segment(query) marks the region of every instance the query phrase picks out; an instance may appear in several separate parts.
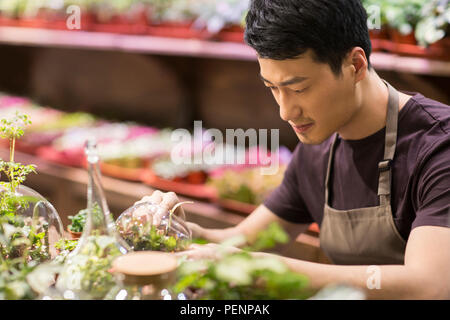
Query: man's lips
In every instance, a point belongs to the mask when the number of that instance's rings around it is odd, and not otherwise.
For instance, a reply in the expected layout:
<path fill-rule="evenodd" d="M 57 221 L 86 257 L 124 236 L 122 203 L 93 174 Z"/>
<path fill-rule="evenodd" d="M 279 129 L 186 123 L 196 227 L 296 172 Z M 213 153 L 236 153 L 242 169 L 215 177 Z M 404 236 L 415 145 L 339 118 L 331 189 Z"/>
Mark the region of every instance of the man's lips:
<path fill-rule="evenodd" d="M 296 132 L 301 133 L 303 133 L 310 129 L 314 124 L 315 123 L 308 123 L 310 124 L 300 125 L 292 125 L 292 126 Z"/>

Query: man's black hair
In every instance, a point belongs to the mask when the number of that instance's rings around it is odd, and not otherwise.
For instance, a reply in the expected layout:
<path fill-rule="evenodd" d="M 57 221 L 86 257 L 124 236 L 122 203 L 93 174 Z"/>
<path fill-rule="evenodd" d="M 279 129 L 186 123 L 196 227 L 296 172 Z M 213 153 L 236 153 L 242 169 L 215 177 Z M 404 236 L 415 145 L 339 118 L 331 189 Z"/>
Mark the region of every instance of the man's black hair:
<path fill-rule="evenodd" d="M 295 58 L 311 49 L 316 61 L 328 64 L 335 75 L 340 75 L 343 59 L 352 48 L 357 46 L 363 49 L 370 65 L 369 57 L 371 52 L 371 44 L 367 24 L 367 14 L 360 0 L 251 0 L 249 11 L 246 17 L 245 40 L 248 45 L 255 49 L 259 57 L 277 60 L 283 60 Z"/>

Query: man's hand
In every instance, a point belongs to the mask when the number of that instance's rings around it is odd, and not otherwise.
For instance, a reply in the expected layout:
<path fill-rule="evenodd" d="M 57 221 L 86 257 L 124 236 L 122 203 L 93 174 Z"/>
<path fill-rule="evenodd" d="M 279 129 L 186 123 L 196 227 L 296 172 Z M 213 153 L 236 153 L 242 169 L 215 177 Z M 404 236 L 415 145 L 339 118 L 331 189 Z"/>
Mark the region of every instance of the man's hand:
<path fill-rule="evenodd" d="M 203 245 L 195 244 L 190 245 L 187 250 L 176 253 L 177 256 L 187 256 L 187 258 L 192 260 L 203 259 L 219 259 L 225 254 L 240 252 L 241 250 L 235 247 L 231 246 L 227 246 L 225 247 L 222 245 L 211 243 Z"/>
<path fill-rule="evenodd" d="M 160 225 L 162 219 L 179 201 L 178 197 L 174 192 L 170 192 L 164 193 L 156 189 L 150 196 L 145 196 L 140 200 L 135 203 L 135 205 L 147 202 L 153 203 L 159 207 L 155 214 L 153 216 L 153 225 Z M 180 205 L 175 211 L 174 214 L 185 220 L 185 214 L 183 209 Z"/>

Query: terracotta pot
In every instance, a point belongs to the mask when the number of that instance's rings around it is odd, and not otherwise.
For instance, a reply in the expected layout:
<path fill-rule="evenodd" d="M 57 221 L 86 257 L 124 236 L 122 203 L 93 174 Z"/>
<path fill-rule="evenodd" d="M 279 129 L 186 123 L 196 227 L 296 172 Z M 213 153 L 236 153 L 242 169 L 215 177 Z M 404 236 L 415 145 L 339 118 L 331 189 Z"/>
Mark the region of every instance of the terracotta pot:
<path fill-rule="evenodd" d="M 195 184 L 203 184 L 205 183 L 207 178 L 207 174 L 205 172 L 201 171 L 197 171 L 193 172 L 190 172 L 187 177 L 186 179 L 188 183 Z"/>
<path fill-rule="evenodd" d="M 434 43 L 429 46 L 430 55 L 430 58 L 435 59 L 450 61 L 450 36 L 447 36 L 442 39 Z"/>
<path fill-rule="evenodd" d="M 414 32 L 408 33 L 410 34 L 405 35 L 399 32 L 398 30 L 390 28 L 389 31 L 389 35 L 392 40 L 397 43 L 404 44 L 418 45 L 414 35 Z"/>
<path fill-rule="evenodd" d="M 399 31 L 391 28 L 389 31 L 390 36 L 393 41 L 393 45 L 390 51 L 391 51 L 400 55 L 410 56 L 425 57 L 427 56 L 427 50 L 424 48 L 418 45 L 413 32 L 406 35 L 401 34 Z"/>
<path fill-rule="evenodd" d="M 81 236 L 82 232 L 74 232 L 70 230 L 69 226 L 67 226 L 67 230 L 71 238 L 71 239 L 76 240 L 74 239 L 79 239 Z"/>
<path fill-rule="evenodd" d="M 375 29 L 369 30 L 369 34 L 372 46 L 372 50 L 373 52 L 385 50 L 389 50 L 391 46 L 391 42 L 388 31 L 384 26 L 383 28 L 379 29 Z"/>
<path fill-rule="evenodd" d="M 148 29 L 148 34 L 155 36 L 166 37 L 180 38 L 189 39 L 208 39 L 212 37 L 210 33 L 205 30 L 197 30 L 192 27 L 192 21 L 182 21 L 180 22 L 165 22 L 157 24 L 151 24 Z"/>
<path fill-rule="evenodd" d="M 223 29 L 218 33 L 217 38 L 218 40 L 223 41 L 233 42 L 244 43 L 244 29 L 240 26 L 236 25 L 232 25 Z"/>

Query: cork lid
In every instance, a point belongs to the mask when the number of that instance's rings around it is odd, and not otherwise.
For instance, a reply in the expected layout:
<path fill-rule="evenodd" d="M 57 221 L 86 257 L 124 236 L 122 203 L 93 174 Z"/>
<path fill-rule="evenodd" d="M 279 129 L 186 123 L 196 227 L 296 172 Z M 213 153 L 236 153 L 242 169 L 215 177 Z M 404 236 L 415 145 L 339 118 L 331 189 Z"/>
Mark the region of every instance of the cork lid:
<path fill-rule="evenodd" d="M 119 257 L 114 260 L 112 266 L 113 272 L 114 272 L 122 277 L 122 282 L 127 285 L 138 285 L 142 286 L 151 284 L 156 287 L 162 287 L 172 283 L 175 279 L 177 264 L 177 259 L 174 254 L 154 251 L 140 251 L 138 252 L 132 252 Z"/>
<path fill-rule="evenodd" d="M 138 252 L 132 252 L 125 255 L 121 256 L 114 260 L 113 265 L 114 272 L 118 272 L 128 276 L 140 276 L 144 277 L 149 276 L 156 276 L 170 273 L 176 270 L 177 266 L 177 259 L 173 254 L 161 252 L 149 251 L 142 251 Z"/>

